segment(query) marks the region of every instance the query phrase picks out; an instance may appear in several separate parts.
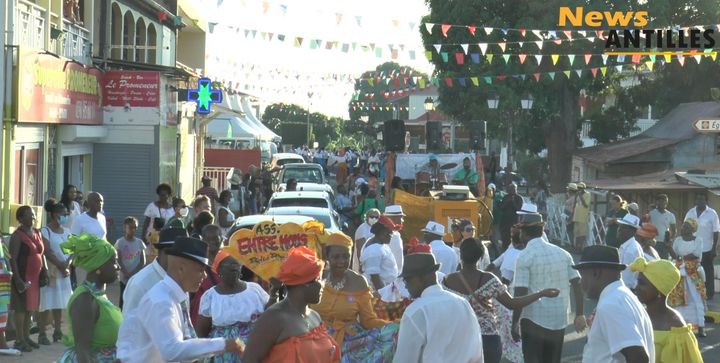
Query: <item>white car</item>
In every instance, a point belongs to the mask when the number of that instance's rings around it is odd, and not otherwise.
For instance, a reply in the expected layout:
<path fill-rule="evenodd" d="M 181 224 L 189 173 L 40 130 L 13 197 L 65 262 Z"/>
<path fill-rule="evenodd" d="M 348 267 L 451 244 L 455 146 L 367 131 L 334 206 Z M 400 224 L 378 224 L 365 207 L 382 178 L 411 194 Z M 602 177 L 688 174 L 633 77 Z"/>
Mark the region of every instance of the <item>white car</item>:
<path fill-rule="evenodd" d="M 334 211 L 326 208 L 310 207 L 277 207 L 275 208 L 269 208 L 265 211 L 264 215 L 280 216 L 297 215 L 310 217 L 323 223 L 325 227 L 325 229 L 331 232 L 346 232 L 346 226 L 341 226 L 339 222 L 339 215 Z"/>
<path fill-rule="evenodd" d="M 242 229 L 252 229 L 257 224 L 261 222 L 271 220 L 279 225 L 286 223 L 295 223 L 301 225 L 306 222 L 314 219 L 311 217 L 300 215 L 275 215 L 271 216 L 263 214 L 259 214 L 257 215 L 250 215 L 237 218 L 227 235 L 228 239 L 235 231 Z"/>
<path fill-rule="evenodd" d="M 287 191 L 283 192 L 275 192 L 270 199 L 268 203 L 268 208 L 282 207 L 295 206 L 327 208 L 331 210 L 334 209 L 332 197 L 326 191 Z"/>
<path fill-rule="evenodd" d="M 272 156 L 270 163 L 270 170 L 278 169 L 284 165 L 289 164 L 304 164 L 305 162 L 304 158 L 298 154 L 290 153 L 277 153 Z"/>

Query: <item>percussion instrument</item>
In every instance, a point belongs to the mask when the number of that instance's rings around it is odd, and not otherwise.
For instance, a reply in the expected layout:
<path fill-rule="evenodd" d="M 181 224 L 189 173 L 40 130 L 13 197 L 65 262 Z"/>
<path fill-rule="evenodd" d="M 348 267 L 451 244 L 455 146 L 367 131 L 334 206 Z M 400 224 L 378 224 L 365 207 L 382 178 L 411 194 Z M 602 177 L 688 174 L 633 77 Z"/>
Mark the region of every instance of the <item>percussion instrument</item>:
<path fill-rule="evenodd" d="M 438 169 L 442 170 L 446 170 L 455 168 L 459 165 L 457 163 L 451 162 L 446 164 L 445 164 L 439 167 L 441 168 Z"/>

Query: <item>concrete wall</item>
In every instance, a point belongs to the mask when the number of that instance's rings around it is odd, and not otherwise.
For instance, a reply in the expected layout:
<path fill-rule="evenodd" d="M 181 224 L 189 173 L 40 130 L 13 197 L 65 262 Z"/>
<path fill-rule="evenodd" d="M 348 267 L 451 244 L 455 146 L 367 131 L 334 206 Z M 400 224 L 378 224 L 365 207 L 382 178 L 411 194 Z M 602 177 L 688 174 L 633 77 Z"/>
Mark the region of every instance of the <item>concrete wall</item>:
<path fill-rule="evenodd" d="M 672 168 L 682 168 L 717 160 L 716 147 L 717 138 L 716 134 L 701 134 L 691 139 L 678 144 L 671 156 Z"/>

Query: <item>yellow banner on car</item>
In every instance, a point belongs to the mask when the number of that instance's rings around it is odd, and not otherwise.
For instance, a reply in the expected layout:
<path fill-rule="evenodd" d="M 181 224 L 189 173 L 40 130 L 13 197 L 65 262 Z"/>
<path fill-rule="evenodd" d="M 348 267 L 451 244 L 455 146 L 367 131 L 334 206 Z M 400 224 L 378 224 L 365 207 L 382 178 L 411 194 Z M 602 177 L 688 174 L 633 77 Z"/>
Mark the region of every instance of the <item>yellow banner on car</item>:
<path fill-rule="evenodd" d="M 294 223 L 286 223 L 279 225 L 270 220 L 256 224 L 252 229 L 241 229 L 232 234 L 229 240 L 229 245 L 223 250 L 235 258 L 261 278 L 267 281 L 278 273 L 282 264 L 287 257 L 289 250 L 297 246 L 303 246 L 313 249 L 320 258 L 322 243 L 326 234 L 322 222 L 308 221 L 302 225 Z"/>

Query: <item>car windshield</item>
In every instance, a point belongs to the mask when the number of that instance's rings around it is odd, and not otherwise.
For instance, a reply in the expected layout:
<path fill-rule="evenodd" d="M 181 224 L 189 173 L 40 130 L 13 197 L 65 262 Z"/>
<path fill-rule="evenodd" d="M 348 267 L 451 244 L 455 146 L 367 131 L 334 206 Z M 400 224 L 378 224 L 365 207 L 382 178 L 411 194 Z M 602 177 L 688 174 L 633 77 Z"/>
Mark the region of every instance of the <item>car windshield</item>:
<path fill-rule="evenodd" d="M 268 212 L 268 214 L 275 214 L 279 215 L 290 214 L 296 214 L 309 217 L 322 222 L 325 228 L 336 228 L 332 223 L 330 214 L 305 211 L 301 209 L 297 212 L 289 212 L 273 211 L 271 208 Z"/>
<path fill-rule="evenodd" d="M 289 179 L 294 178 L 299 182 L 314 183 L 323 183 L 322 176 L 320 169 L 308 168 L 297 169 L 286 169 L 283 174 L 282 182 L 286 183 Z"/>
<path fill-rule="evenodd" d="M 299 206 L 311 207 L 328 208 L 328 203 L 326 200 L 317 198 L 284 198 L 282 199 L 276 199 L 272 200 L 270 207 L 278 207 Z"/>

